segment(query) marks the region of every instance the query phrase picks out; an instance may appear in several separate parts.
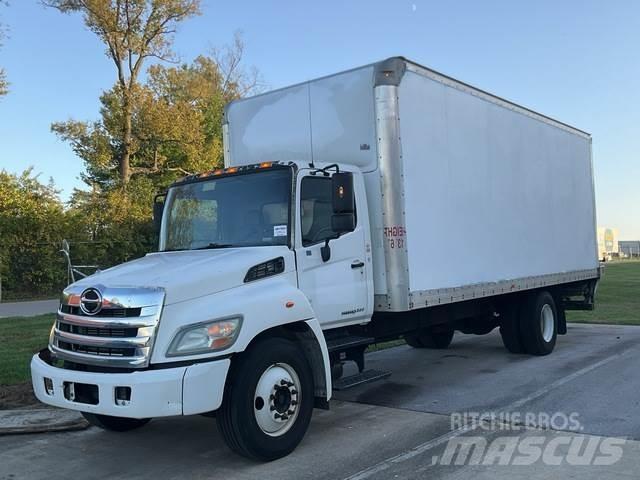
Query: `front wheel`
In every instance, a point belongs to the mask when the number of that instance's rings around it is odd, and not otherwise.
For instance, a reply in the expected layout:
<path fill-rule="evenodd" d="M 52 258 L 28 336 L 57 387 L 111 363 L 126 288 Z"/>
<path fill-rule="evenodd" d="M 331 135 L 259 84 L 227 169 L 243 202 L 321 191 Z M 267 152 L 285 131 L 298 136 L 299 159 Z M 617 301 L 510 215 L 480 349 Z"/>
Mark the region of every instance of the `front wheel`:
<path fill-rule="evenodd" d="M 82 412 L 83 417 L 92 425 L 107 430 L 112 431 L 123 432 L 133 430 L 141 427 L 147 424 L 152 419 L 139 419 L 122 417 L 112 416 Z"/>
<path fill-rule="evenodd" d="M 295 449 L 305 435 L 311 418 L 314 401 L 313 375 L 304 354 L 296 344 L 283 338 L 268 338 L 258 342 L 247 351 L 239 356 L 232 366 L 227 382 L 223 402 L 216 416 L 218 426 L 228 446 L 234 451 L 246 457 L 263 461 L 270 461 L 285 456 Z"/>

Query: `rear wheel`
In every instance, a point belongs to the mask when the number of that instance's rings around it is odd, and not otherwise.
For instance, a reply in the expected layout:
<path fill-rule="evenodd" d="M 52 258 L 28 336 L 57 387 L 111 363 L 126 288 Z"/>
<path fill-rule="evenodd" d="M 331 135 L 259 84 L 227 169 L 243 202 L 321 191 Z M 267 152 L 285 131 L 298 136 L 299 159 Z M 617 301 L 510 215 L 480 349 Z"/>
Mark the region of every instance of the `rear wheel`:
<path fill-rule="evenodd" d="M 554 349 L 557 337 L 557 327 L 558 317 L 555 302 L 552 295 L 546 291 L 542 291 L 533 294 L 528 298 L 520 319 L 520 324 L 523 345 L 527 353 L 534 355 L 546 355 L 551 353 Z"/>
<path fill-rule="evenodd" d="M 314 390 L 312 373 L 305 356 L 296 344 L 288 340 L 280 338 L 270 338 L 260 341 L 237 359 L 228 378 L 223 402 L 216 417 L 219 428 L 228 446 L 237 453 L 246 457 L 264 461 L 268 461 L 283 457 L 293 451 L 305 435 L 311 418 L 314 401 Z"/>
<path fill-rule="evenodd" d="M 138 419 L 104 415 L 82 412 L 83 417 L 92 425 L 107 430 L 121 432 L 133 430 L 141 427 L 147 424 L 152 419 Z"/>
<path fill-rule="evenodd" d="M 404 336 L 406 343 L 415 348 L 445 349 L 448 348 L 451 343 L 454 334 L 454 330 L 449 328 L 436 328 L 432 329 L 424 329 L 415 334 Z"/>

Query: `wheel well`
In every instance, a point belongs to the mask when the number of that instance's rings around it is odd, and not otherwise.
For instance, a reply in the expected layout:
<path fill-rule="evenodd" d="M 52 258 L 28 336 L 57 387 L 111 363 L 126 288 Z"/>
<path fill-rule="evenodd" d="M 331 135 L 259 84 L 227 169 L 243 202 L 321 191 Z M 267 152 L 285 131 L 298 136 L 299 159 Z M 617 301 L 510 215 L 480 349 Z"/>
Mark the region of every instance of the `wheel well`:
<path fill-rule="evenodd" d="M 317 339 L 314 333 L 307 323 L 302 321 L 276 326 L 262 332 L 252 339 L 245 350 L 249 350 L 257 342 L 266 338 L 284 338 L 290 340 L 299 344 L 312 370 L 314 382 L 314 395 L 320 403 L 326 402 L 328 395 L 328 388 L 323 354 Z"/>

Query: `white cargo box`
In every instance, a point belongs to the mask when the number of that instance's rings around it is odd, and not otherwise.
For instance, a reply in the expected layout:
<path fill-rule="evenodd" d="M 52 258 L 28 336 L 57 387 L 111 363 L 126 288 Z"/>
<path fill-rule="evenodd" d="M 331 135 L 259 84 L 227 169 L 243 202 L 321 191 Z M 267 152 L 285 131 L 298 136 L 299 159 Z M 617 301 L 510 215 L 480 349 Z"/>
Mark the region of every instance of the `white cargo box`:
<path fill-rule="evenodd" d="M 399 57 L 235 102 L 226 109 L 225 138 L 225 162 L 227 166 L 249 164 L 269 160 L 344 164 L 356 166 L 365 176 L 373 246 L 375 300 L 376 310 L 400 311 L 598 277 L 598 267 L 590 135 L 582 131 Z"/>

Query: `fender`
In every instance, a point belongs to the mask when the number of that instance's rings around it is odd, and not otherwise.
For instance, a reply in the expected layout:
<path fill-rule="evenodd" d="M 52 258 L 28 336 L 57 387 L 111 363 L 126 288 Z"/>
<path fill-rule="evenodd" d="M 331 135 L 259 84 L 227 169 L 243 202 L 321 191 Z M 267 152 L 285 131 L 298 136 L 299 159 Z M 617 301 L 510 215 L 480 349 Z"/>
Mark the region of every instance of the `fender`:
<path fill-rule="evenodd" d="M 324 367 L 324 376 L 325 390 L 324 395 L 320 392 L 316 392 L 316 396 L 323 396 L 329 401 L 332 395 L 332 384 L 331 365 L 328 350 L 323 332 L 317 319 L 314 318 L 306 321 L 306 322 L 314 336 L 321 353 Z M 321 372 L 316 372 L 319 368 L 314 366 L 314 378 Z"/>
<path fill-rule="evenodd" d="M 254 338 L 266 331 L 275 327 L 302 323 L 307 326 L 319 348 L 316 353 L 320 354 L 322 361 L 310 361 L 314 370 L 314 377 L 319 374 L 324 376 L 327 401 L 331 395 L 331 370 L 328 351 L 322 330 L 306 295 L 297 288 L 295 270 L 238 286 L 234 288 L 182 302 L 166 305 L 163 310 L 151 359 L 152 364 L 158 364 L 188 360 L 210 359 L 244 351 Z M 186 325 L 233 316 L 242 317 L 242 325 L 237 339 L 230 348 L 211 354 L 166 357 L 167 349 L 178 330 Z M 309 341 L 311 336 L 299 331 L 297 336 L 304 341 Z M 307 356 L 314 351 L 306 349 Z"/>

